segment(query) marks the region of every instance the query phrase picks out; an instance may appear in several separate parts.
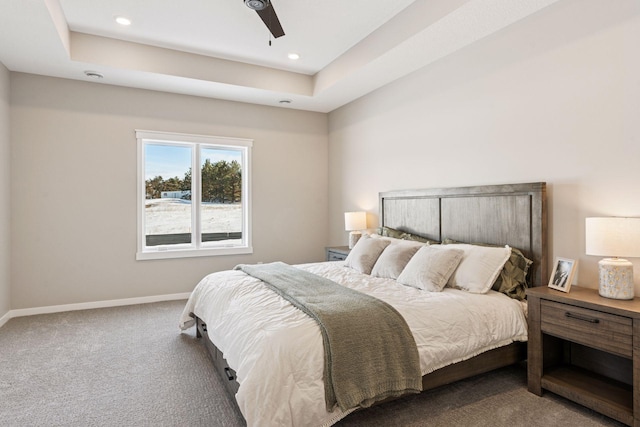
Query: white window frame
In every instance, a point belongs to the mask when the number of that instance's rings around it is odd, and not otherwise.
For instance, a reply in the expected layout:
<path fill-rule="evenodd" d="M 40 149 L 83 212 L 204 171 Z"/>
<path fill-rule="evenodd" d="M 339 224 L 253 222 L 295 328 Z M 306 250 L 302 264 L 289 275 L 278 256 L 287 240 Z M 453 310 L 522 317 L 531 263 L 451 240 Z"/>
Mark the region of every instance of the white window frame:
<path fill-rule="evenodd" d="M 248 254 L 253 253 L 252 243 L 251 222 L 251 151 L 253 140 L 247 139 L 140 130 L 136 130 L 138 166 L 137 171 L 137 247 L 136 260 L 145 260 L 210 256 Z M 146 195 L 145 178 L 145 143 L 151 143 L 173 145 L 193 146 L 192 155 L 192 192 L 192 238 L 190 244 L 146 246 L 145 227 L 145 199 Z M 220 246 L 213 247 L 201 243 L 201 223 L 200 219 L 201 211 L 200 207 L 201 199 L 200 154 L 200 144 L 207 146 L 216 146 L 222 148 L 242 149 L 244 153 L 241 167 L 242 173 L 242 196 L 243 216 L 242 243 L 238 245 Z"/>

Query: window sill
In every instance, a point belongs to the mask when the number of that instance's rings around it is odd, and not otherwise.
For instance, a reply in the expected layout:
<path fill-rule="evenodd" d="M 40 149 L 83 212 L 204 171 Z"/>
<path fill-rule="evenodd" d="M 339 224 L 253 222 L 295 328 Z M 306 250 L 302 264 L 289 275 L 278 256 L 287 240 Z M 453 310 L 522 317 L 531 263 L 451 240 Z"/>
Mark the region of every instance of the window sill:
<path fill-rule="evenodd" d="M 174 249 L 170 250 L 159 250 L 139 252 L 136 255 L 136 260 L 141 261 L 145 260 L 166 259 L 189 258 L 194 257 L 217 256 L 248 254 L 252 254 L 253 250 L 252 247 L 234 247 L 232 248 L 218 248 L 196 249 L 190 249 L 178 250 Z"/>

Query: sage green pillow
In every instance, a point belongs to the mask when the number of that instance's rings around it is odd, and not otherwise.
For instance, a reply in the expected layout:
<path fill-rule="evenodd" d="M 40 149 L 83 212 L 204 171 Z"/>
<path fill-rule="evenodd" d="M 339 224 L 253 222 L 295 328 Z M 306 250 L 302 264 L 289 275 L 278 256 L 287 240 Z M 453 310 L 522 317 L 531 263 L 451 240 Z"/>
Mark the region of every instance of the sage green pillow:
<path fill-rule="evenodd" d="M 528 286 L 528 272 L 533 261 L 527 259 L 519 249 L 513 248 L 511 254 L 492 286 L 493 290 L 503 293 L 512 298 L 522 300 L 526 300 L 526 290 Z M 460 242 L 450 239 L 444 239 L 442 244 L 455 244 Z M 487 246 L 500 246 L 494 245 L 479 243 L 470 243 L 474 245 Z"/>
<path fill-rule="evenodd" d="M 413 241 L 430 244 L 437 244 L 438 242 L 418 235 L 384 226 L 379 231 L 380 236 L 389 237 L 405 240 Z"/>

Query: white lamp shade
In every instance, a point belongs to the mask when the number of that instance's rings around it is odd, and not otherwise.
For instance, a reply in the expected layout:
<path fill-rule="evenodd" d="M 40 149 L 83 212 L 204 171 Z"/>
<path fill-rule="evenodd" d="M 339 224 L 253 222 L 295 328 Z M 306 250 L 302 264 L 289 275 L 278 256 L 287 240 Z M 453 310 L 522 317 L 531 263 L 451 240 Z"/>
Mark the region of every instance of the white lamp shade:
<path fill-rule="evenodd" d="M 591 218 L 586 218 L 586 255 L 592 255 L 610 257 L 640 257 L 640 218 L 606 217 L 595 217 Z"/>
<path fill-rule="evenodd" d="M 367 228 L 366 212 L 345 212 L 345 230 L 348 231 L 359 230 L 363 230 Z"/>

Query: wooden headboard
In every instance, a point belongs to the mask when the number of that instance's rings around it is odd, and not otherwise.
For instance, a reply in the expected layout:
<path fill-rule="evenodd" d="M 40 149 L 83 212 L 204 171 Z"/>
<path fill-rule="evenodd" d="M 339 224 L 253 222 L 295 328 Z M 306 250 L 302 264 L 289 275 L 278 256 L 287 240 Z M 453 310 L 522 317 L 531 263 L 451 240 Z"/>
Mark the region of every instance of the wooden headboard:
<path fill-rule="evenodd" d="M 441 241 L 446 238 L 453 239 L 461 242 L 506 245 L 520 249 L 533 263 L 530 276 L 532 286 L 543 286 L 548 280 L 548 263 L 546 227 L 546 182 L 535 183 L 413 190 L 390 191 L 380 193 L 380 225 L 420 235 L 435 240 Z"/>

